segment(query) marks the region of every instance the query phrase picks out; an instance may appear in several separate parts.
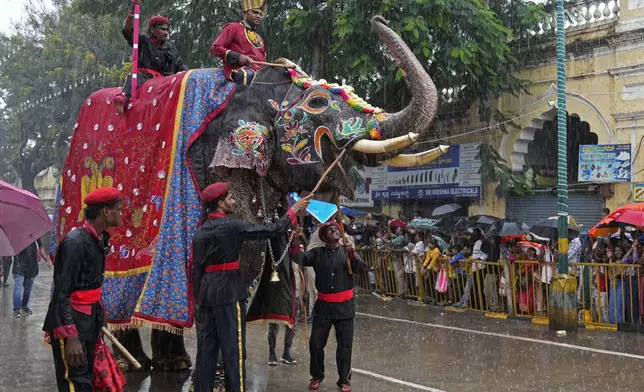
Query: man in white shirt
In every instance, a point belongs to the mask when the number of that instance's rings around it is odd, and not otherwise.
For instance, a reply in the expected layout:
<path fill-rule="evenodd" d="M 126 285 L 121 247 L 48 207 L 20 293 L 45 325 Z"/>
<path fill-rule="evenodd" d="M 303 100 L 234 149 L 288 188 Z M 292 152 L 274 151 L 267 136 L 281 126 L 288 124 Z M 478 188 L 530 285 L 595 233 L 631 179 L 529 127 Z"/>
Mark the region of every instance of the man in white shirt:
<path fill-rule="evenodd" d="M 485 265 L 480 263 L 473 263 L 472 268 L 472 279 L 473 277 L 472 291 L 470 297 L 472 309 L 473 308 L 480 310 L 487 310 L 484 294 Z M 489 255 L 484 250 L 484 243 L 485 239 L 482 230 L 476 228 L 474 235 L 476 239 L 472 251 L 472 260 L 487 261 Z"/>

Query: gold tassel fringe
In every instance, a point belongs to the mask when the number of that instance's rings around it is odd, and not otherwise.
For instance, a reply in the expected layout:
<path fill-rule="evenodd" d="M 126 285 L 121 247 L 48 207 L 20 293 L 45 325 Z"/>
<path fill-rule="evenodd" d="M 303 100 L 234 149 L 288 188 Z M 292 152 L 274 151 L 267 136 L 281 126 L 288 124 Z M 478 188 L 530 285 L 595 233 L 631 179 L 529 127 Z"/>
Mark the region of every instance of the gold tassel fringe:
<path fill-rule="evenodd" d="M 149 321 L 143 319 L 133 318 L 131 324 L 128 326 L 131 328 L 149 328 L 162 331 L 171 333 L 180 336 L 193 336 L 194 332 L 192 328 L 181 328 L 168 325 L 168 324 Z"/>
<path fill-rule="evenodd" d="M 260 320 L 248 321 L 247 324 L 253 325 L 278 324 L 287 326 L 292 329 L 293 327 L 294 329 L 294 324 L 289 323 L 289 322 L 284 320 L 264 319 L 258 319 Z"/>

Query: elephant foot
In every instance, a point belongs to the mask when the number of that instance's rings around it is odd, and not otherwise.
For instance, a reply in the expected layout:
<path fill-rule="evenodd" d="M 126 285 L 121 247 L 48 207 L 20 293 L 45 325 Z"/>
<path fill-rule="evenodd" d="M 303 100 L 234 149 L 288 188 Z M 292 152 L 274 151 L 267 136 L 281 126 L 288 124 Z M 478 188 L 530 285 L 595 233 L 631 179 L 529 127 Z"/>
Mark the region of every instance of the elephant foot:
<path fill-rule="evenodd" d="M 173 357 L 167 357 L 157 358 L 153 357 L 152 361 L 152 365 L 155 370 L 168 371 L 183 371 L 189 369 L 192 365 L 191 359 L 187 353 L 186 354 Z"/>
<path fill-rule="evenodd" d="M 225 390 L 223 385 L 218 385 L 220 386 L 216 386 L 213 390 L 213 392 L 225 392 Z M 195 391 L 195 387 L 193 383 L 189 388 L 188 391 L 189 392 L 193 392 Z"/>
<path fill-rule="evenodd" d="M 176 335 L 163 331 L 153 330 L 151 339 L 152 349 L 152 365 L 155 370 L 160 370 L 165 372 L 172 371 L 183 371 L 189 369 L 192 365 L 191 360 L 185 349 L 184 340 L 182 336 Z"/>
<path fill-rule="evenodd" d="M 124 357 L 120 355 L 114 355 L 117 365 L 122 372 L 146 372 L 150 370 L 151 366 L 151 361 L 147 356 L 136 358 L 137 361 L 141 364 L 141 368 L 137 369 L 129 360 Z"/>
<path fill-rule="evenodd" d="M 128 351 L 141 365 L 141 369 L 136 369 L 133 364 L 128 361 L 118 350 L 114 350 L 114 357 L 120 369 L 124 372 L 145 372 L 150 370 L 151 363 L 149 358 L 145 353 L 142 346 L 138 329 L 130 329 L 128 330 L 116 332 L 119 341 Z"/>

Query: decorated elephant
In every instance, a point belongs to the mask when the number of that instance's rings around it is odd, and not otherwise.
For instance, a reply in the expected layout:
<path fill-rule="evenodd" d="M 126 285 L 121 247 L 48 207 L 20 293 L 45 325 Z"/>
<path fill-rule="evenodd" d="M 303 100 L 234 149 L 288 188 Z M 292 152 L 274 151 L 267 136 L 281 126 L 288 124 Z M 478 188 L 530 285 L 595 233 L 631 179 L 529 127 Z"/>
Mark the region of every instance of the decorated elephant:
<path fill-rule="evenodd" d="M 201 219 L 200 191 L 215 181 L 229 182 L 237 201 L 236 216 L 250 222 L 270 218 L 286 206 L 286 192 L 311 190 L 343 149 L 347 151 L 338 165 L 332 170 L 318 195 L 353 197 L 356 184 L 352 172 L 362 165 L 416 166 L 430 162 L 446 152 L 446 146 L 416 154 L 402 154 L 403 150 L 413 145 L 421 134 L 428 132 L 437 109 L 437 95 L 435 86 L 411 51 L 380 16 L 372 19 L 374 29 L 401 69 L 412 96 L 410 104 L 398 113 L 387 113 L 366 103 L 349 87 L 313 80 L 287 60 L 278 60 L 284 67 L 267 67 L 258 72 L 251 86 L 237 86 L 225 80 L 221 70 L 202 69 L 148 81 L 141 89 L 141 95 L 129 104 L 125 115 L 118 116 L 113 109 L 112 98 L 119 90 L 105 89 L 92 94 L 81 109 L 61 179 L 52 251 L 61 235 L 82 223 L 82 193 L 102 185 L 84 177 L 107 179 L 124 192 L 123 227 L 113 230 L 102 294 L 111 328 L 125 330 L 120 338 L 139 360 L 148 363 L 136 327 L 152 326 L 153 365 L 164 370 L 180 370 L 191 366 L 181 335 L 194 321 L 194 306 L 190 279 L 191 261 L 191 236 Z M 287 244 L 284 240 L 268 244 L 259 242 L 246 244 L 240 257 L 242 273 L 256 290 L 248 310 L 248 321 L 269 320 L 292 324 L 294 320 L 292 273 L 287 262 L 282 262 Z M 269 282 L 272 268 L 277 266 L 280 282 Z M 107 159 L 111 164 L 88 168 L 85 162 L 103 162 Z"/>

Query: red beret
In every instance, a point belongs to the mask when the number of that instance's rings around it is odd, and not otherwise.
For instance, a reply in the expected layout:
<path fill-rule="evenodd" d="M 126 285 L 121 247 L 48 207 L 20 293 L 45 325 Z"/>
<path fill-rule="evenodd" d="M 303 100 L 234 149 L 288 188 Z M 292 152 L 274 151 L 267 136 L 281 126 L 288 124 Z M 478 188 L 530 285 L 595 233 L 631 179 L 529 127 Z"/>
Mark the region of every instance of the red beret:
<path fill-rule="evenodd" d="M 205 204 L 217 199 L 229 192 L 229 184 L 221 182 L 209 185 L 202 193 L 202 202 Z"/>
<path fill-rule="evenodd" d="M 170 22 L 168 18 L 158 15 L 160 16 L 154 16 L 149 19 L 148 23 L 148 27 L 151 28 L 159 24 L 170 24 Z"/>
<path fill-rule="evenodd" d="M 85 197 L 84 201 L 85 205 L 91 206 L 103 204 L 117 199 L 121 198 L 121 193 L 118 189 L 111 187 L 102 187 L 104 188 L 99 188 L 91 192 Z"/>

